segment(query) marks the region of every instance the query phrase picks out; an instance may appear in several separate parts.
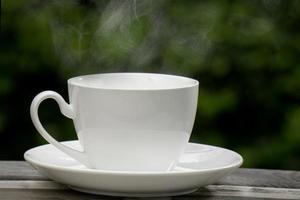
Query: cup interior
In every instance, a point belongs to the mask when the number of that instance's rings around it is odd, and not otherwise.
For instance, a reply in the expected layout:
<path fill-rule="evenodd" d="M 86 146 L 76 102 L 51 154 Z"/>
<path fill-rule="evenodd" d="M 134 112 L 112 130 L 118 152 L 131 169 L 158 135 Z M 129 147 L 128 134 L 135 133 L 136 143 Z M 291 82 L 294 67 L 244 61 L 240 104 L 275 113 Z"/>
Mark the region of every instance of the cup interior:
<path fill-rule="evenodd" d="M 81 76 L 72 78 L 68 80 L 69 84 L 82 87 L 93 88 L 106 89 L 127 90 L 154 90 L 175 89 L 191 87 L 198 85 L 198 81 L 193 79 L 180 76 L 162 74 L 140 73 L 108 73 L 106 74 L 97 74 Z"/>

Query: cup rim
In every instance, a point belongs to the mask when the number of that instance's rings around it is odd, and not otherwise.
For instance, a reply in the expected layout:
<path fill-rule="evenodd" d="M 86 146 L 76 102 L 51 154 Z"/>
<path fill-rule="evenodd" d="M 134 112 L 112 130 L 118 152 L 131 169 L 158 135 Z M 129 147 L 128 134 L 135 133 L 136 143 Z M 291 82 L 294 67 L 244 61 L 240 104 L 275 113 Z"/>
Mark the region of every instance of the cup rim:
<path fill-rule="evenodd" d="M 183 89 L 195 87 L 199 85 L 199 81 L 198 80 L 187 77 L 175 75 L 168 74 L 152 73 L 130 72 L 118 72 L 116 73 L 106 73 L 90 74 L 73 77 L 67 80 L 68 84 L 69 85 L 84 88 L 96 89 L 107 90 L 111 90 L 132 91 L 150 91 L 169 90 Z M 82 82 L 82 79 L 92 78 L 96 76 L 133 76 L 156 76 L 165 77 L 171 79 L 175 79 L 183 81 L 185 81 L 185 83 L 175 86 L 164 87 L 154 88 L 156 87 L 150 88 L 151 87 L 145 88 L 133 88 L 111 87 L 107 87 L 92 85 L 93 84 L 88 85 L 86 82 Z"/>

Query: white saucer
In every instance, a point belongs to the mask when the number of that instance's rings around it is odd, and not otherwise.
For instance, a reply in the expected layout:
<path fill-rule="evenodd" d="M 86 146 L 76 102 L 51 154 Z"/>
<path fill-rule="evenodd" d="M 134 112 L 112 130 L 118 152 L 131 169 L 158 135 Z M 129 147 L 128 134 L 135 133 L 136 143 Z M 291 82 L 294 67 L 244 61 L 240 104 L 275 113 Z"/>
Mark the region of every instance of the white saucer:
<path fill-rule="evenodd" d="M 50 144 L 36 147 L 25 152 L 24 158 L 36 168 L 41 173 L 56 181 L 67 185 L 72 189 L 88 193 L 118 196 L 145 197 L 162 196 L 171 196 L 189 193 L 195 191 L 200 187 L 208 185 L 213 183 L 232 172 L 242 164 L 243 160 L 240 155 L 232 151 L 222 148 L 201 144 L 189 143 L 186 148 L 183 156 L 182 156 L 178 165 L 174 171 L 164 172 L 140 172 L 118 171 L 108 171 L 89 169 L 79 163 L 60 151 Z M 74 148 L 79 148 L 79 141 L 69 141 L 63 143 Z"/>

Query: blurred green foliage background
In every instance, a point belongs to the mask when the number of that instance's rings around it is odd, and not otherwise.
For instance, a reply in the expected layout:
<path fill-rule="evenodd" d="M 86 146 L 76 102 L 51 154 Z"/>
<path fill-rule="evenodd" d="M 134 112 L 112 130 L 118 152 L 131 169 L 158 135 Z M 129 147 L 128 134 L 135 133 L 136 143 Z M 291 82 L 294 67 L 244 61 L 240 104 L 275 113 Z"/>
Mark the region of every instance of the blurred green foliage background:
<path fill-rule="evenodd" d="M 36 131 L 30 121 L 29 108 L 31 101 L 36 94 L 44 90 L 55 90 L 68 100 L 66 80 L 71 77 L 85 74 L 111 72 L 147 72 L 175 74 L 194 78 L 200 81 L 200 89 L 198 110 L 191 141 L 221 146 L 232 149 L 240 153 L 245 158 L 244 167 L 276 168 L 285 169 L 300 169 L 300 1 L 260 0 L 232 1 L 226 0 L 195 1 L 173 0 L 119 0 L 60 0 L 43 1 L 35 0 L 1 0 L 0 86 L 0 159 L 5 160 L 23 159 L 23 152 L 32 147 L 46 143 Z M 76 139 L 72 121 L 62 117 L 56 104 L 50 100 L 40 106 L 40 115 L 47 129 L 59 140 Z"/>

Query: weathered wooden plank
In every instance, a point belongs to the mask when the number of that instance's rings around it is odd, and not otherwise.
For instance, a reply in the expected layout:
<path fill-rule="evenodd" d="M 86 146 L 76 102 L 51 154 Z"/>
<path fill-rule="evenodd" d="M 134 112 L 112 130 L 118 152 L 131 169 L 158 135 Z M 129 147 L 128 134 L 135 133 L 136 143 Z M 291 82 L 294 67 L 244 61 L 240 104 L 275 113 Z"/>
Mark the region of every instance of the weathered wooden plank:
<path fill-rule="evenodd" d="M 119 197 L 97 196 L 80 193 L 75 191 L 55 190 L 51 191 L 45 190 L 4 190 L 0 189 L 0 194 L 1 200 L 21 199 L 24 200 L 35 200 L 39 199 L 50 200 L 64 200 L 68 199 L 77 200 L 89 200 L 87 199 L 94 200 L 151 200 L 207 200 L 266 200 L 266 198 L 243 197 L 216 196 L 184 196 L 172 197 L 150 198 L 123 198 Z M 276 199 L 279 200 L 281 199 Z"/>
<path fill-rule="evenodd" d="M 272 200 L 270 199 L 263 198 L 249 197 L 238 197 L 222 196 L 179 196 L 177 197 L 172 197 L 172 200 Z M 275 199 L 278 200 L 286 200 L 284 199 Z"/>
<path fill-rule="evenodd" d="M 299 200 L 300 198 L 300 189 L 281 188 L 263 187 L 256 187 L 242 186 L 220 185 L 211 185 L 204 188 L 201 188 L 197 191 L 190 195 L 201 196 L 205 195 L 210 196 L 219 196 L 240 197 L 262 198 L 267 199 L 292 199 Z"/>
<path fill-rule="evenodd" d="M 27 162 L 21 161 L 0 161 L 0 180 L 47 180 L 49 179 L 43 176 L 29 164 Z"/>
<path fill-rule="evenodd" d="M 70 190 L 40 190 L 20 189 L 0 189 L 0 199 L 3 200 L 21 199 L 24 200 L 36 200 L 40 199 L 49 200 L 66 200 L 70 199 L 75 200 L 91 199 L 96 200 L 105 200 L 122 199 L 120 198 L 116 198 L 105 196 L 91 195 L 78 192 Z"/>
<path fill-rule="evenodd" d="M 34 180 L 0 180 L 0 189 L 38 189 L 57 190 L 65 190 L 69 188 L 67 186 L 50 180 L 46 181 Z"/>
<path fill-rule="evenodd" d="M 272 191 L 274 189 L 269 189 L 270 191 L 262 191 L 256 192 L 257 188 L 251 189 L 248 187 L 242 188 L 242 189 L 237 186 L 229 186 L 232 188 L 219 188 L 220 186 L 214 189 L 215 185 L 210 188 L 204 188 L 192 194 L 175 197 L 171 197 L 151 198 L 152 200 L 167 200 L 171 199 L 178 200 L 193 200 L 200 199 L 219 200 L 223 199 L 242 200 L 280 200 L 299 200 L 300 196 L 293 191 Z M 53 190 L 41 189 L 0 189 L 0 196 L 1 200 L 10 199 L 76 199 L 93 199 L 112 200 L 116 199 L 133 200 L 137 198 L 130 198 L 113 197 L 97 195 L 92 195 L 78 192 L 66 189 Z M 150 198 L 138 198 L 139 199 L 145 199 L 149 200 Z"/>
<path fill-rule="evenodd" d="M 234 185 L 247 186 L 266 187 L 289 188 L 300 188 L 300 171 L 277 170 L 257 169 L 253 169 L 241 168 L 236 171 L 235 172 L 219 181 L 218 182 L 217 184 L 226 185 Z"/>
<path fill-rule="evenodd" d="M 211 185 L 204 188 L 200 188 L 199 190 L 191 194 L 184 196 L 212 196 L 235 197 L 244 197 L 255 198 L 276 199 L 295 199 L 300 200 L 300 189 L 281 188 L 263 187 L 236 186 L 226 185 Z M 54 190 L 63 190 L 68 191 L 69 189 L 65 186 L 55 182 L 51 181 L 37 181 L 27 180 L 19 181 L 13 180 L 7 181 L 9 180 L 3 181 L 3 179 L 0 183 L 0 190 L 4 191 L 5 190 L 38 190 L 36 191 L 44 190 L 48 190 L 50 193 Z"/>
<path fill-rule="evenodd" d="M 224 185 L 228 185 L 251 186 L 260 187 L 295 188 L 300 188 L 300 171 L 292 171 L 276 170 L 254 169 L 250 169 L 242 168 L 225 178 L 219 181 L 217 184 Z M 47 180 L 49 179 L 41 175 L 27 163 L 22 161 L 0 161 L 0 180 Z"/>

